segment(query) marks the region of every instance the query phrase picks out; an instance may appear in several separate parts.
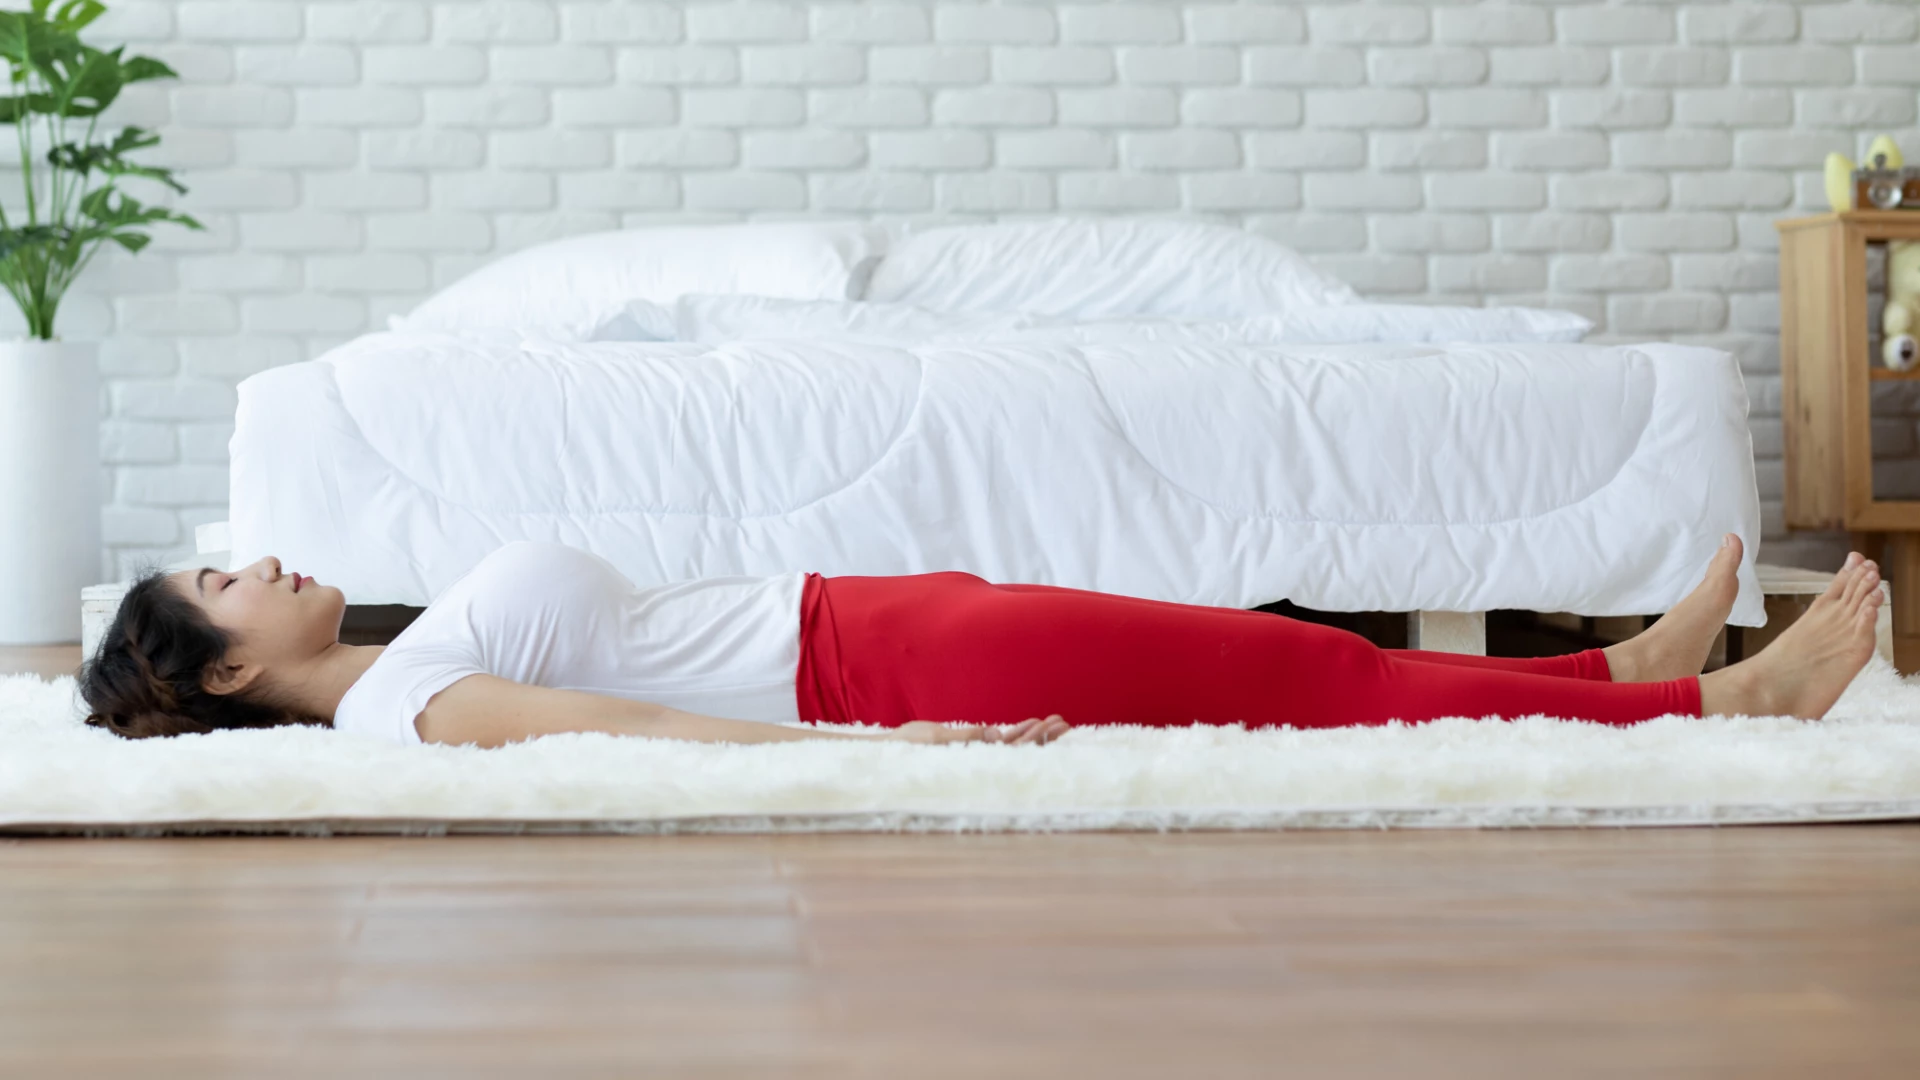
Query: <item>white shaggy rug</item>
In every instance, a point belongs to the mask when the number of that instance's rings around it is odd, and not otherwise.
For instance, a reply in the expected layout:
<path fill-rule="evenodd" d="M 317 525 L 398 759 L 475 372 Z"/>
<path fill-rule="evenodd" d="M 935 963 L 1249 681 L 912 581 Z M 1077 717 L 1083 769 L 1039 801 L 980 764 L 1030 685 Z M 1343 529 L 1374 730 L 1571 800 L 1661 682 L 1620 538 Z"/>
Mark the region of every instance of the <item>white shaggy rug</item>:
<path fill-rule="evenodd" d="M 736 747 L 570 734 L 497 750 L 439 747 L 400 748 L 318 729 L 253 730 L 132 743 L 80 724 L 71 679 L 0 678 L 0 829 L 12 832 L 670 832 L 703 831 L 1186 829 L 1713 824 L 1920 818 L 1920 677 L 1904 681 L 1877 656 L 1826 720 L 1664 718 L 1622 729 L 1535 717 L 1514 722 L 1453 719 L 1422 725 L 1318 730 L 1083 728 L 1046 747 L 818 743 Z"/>

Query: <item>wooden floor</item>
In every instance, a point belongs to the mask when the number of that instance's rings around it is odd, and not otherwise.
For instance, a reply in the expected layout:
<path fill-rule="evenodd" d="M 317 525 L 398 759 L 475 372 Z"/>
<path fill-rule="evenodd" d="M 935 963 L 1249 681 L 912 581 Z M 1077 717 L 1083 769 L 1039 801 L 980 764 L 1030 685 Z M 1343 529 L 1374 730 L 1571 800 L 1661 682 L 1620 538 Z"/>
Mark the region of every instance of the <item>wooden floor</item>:
<path fill-rule="evenodd" d="M 1221 1077 L 1913 1077 L 1920 1062 L 1920 827 L 1851 827 L 1593 832 L 857 837 L 66 840 L 0 841 L 0 1076 L 128 1076 Z"/>
<path fill-rule="evenodd" d="M 32 674 L 48 679 L 75 674 L 81 662 L 80 647 L 75 645 L 35 647 L 0 647 L 0 676 L 19 674 Z"/>

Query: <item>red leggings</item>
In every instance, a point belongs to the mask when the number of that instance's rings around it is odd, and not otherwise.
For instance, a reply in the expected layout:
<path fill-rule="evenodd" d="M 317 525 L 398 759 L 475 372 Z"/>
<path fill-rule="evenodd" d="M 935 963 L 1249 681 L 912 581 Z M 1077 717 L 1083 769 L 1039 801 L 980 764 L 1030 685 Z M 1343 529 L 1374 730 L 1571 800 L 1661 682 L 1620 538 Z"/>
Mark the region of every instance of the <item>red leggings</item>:
<path fill-rule="evenodd" d="M 943 572 L 910 576 L 806 578 L 797 695 L 802 720 L 897 725 L 915 719 L 1005 724 L 1057 712 L 1073 723 L 1167 725 L 1245 723 L 1250 726 L 1332 727 L 1464 716 L 1518 717 L 1536 714 L 1625 725 L 1669 713 L 1700 715 L 1698 678 L 1615 685 L 1600 650 L 1546 658 L 1498 658 L 1380 648 L 1354 633 L 1262 612 L 1162 602 L 1049 586 L 992 584 L 965 572 Z"/>

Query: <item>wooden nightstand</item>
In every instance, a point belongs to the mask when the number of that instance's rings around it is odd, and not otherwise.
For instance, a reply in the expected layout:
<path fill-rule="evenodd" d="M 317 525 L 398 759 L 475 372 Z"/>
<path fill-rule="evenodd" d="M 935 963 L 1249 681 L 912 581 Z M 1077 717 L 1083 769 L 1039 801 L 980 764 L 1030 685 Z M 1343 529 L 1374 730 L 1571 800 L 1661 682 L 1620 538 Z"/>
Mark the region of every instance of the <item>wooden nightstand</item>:
<path fill-rule="evenodd" d="M 1920 499 L 1876 499 L 1873 492 L 1870 388 L 1876 381 L 1920 379 L 1920 371 L 1894 372 L 1879 365 L 1869 351 L 1875 328 L 1869 322 L 1868 245 L 1896 240 L 1920 241 L 1920 211 L 1851 211 L 1776 222 L 1780 236 L 1781 354 L 1785 448 L 1785 521 L 1790 528 L 1845 529 L 1854 534 L 1854 546 L 1879 561 L 1892 587 L 1895 664 L 1904 672 L 1920 671 Z"/>

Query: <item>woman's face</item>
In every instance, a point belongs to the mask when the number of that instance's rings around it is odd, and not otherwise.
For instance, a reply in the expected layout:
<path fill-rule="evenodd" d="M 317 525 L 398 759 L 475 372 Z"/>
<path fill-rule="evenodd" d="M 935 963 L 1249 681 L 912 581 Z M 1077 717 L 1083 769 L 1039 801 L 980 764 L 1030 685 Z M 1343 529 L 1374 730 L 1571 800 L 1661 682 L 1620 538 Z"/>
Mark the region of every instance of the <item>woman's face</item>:
<path fill-rule="evenodd" d="M 270 556 L 236 571 L 205 569 L 171 574 L 170 583 L 204 611 L 212 623 L 235 639 L 227 662 L 271 669 L 311 659 L 337 641 L 346 599 L 340 590 L 282 570 L 278 559 Z"/>

